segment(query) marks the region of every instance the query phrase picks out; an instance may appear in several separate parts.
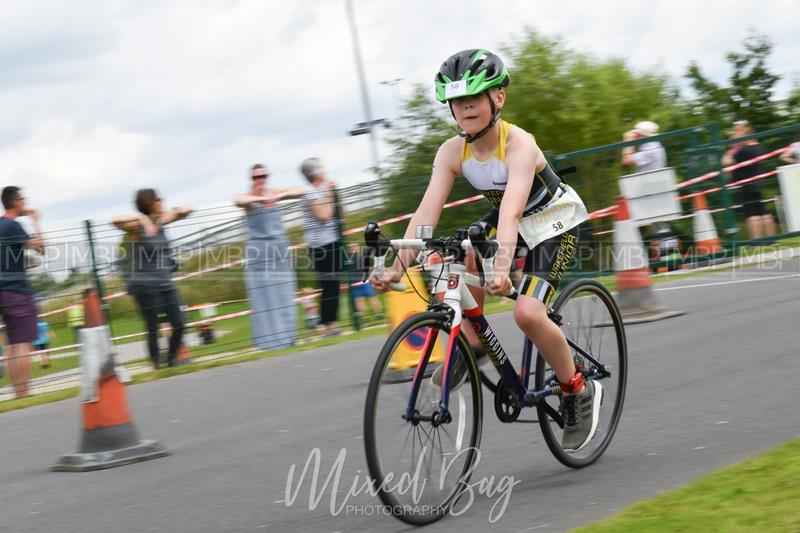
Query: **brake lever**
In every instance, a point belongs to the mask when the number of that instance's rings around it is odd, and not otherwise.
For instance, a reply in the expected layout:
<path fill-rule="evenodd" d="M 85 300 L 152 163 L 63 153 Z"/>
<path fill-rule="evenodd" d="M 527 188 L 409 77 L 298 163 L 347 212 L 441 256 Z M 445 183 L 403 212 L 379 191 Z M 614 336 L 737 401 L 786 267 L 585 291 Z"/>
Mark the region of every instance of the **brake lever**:
<path fill-rule="evenodd" d="M 484 270 L 483 265 L 483 260 L 480 256 L 480 254 L 476 251 L 479 257 L 476 258 L 476 265 L 479 277 L 479 283 L 481 287 L 484 287 L 486 283 L 486 279 Z"/>

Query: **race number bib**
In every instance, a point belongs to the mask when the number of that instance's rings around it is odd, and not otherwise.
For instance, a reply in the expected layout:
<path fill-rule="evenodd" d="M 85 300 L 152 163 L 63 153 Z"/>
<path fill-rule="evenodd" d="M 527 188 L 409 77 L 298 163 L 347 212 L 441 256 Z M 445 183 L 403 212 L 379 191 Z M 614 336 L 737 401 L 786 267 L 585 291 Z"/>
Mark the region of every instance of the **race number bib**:
<path fill-rule="evenodd" d="M 569 185 L 563 185 L 564 191 L 559 198 L 544 206 L 539 210 L 521 219 L 518 231 L 525 241 L 529 248 L 533 248 L 542 242 L 561 234 L 573 228 L 582 222 L 588 219 L 588 213 L 583 202 L 577 193 Z"/>
<path fill-rule="evenodd" d="M 467 94 L 467 82 L 463 80 L 447 83 L 445 89 L 445 98 L 449 99 L 452 98 L 456 98 Z"/>

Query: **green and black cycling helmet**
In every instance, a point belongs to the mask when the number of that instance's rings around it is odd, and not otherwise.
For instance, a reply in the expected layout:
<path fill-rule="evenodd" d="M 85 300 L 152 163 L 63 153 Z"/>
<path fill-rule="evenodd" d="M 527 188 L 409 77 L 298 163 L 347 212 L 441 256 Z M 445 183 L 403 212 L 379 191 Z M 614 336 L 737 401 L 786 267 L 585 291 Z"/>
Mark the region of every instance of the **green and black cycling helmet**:
<path fill-rule="evenodd" d="M 509 84 L 510 78 L 507 70 L 501 58 L 486 49 L 471 49 L 457 52 L 443 62 L 435 79 L 437 101 L 450 104 L 452 114 L 452 105 L 449 100 L 466 96 L 479 95 L 494 87 L 504 87 Z M 496 109 L 493 99 L 489 98 L 492 112 L 492 117 L 489 124 L 482 130 L 473 136 L 463 131 L 459 134 L 469 143 L 481 137 L 496 123 L 500 115 L 500 110 Z"/>

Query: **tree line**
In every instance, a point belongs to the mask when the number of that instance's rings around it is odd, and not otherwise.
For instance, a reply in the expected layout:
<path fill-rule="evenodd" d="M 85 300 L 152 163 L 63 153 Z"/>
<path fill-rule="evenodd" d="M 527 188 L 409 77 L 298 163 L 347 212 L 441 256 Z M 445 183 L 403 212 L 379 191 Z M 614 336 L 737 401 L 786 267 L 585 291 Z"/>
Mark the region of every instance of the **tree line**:
<path fill-rule="evenodd" d="M 641 120 L 656 121 L 663 132 L 714 122 L 725 128 L 734 120 L 748 120 L 756 131 L 797 123 L 800 119 L 800 84 L 796 83 L 788 98 L 780 102 L 773 94 L 781 76 L 769 70 L 767 63 L 774 44 L 767 35 L 752 33 L 741 42 L 741 50 L 725 53 L 731 73 L 723 84 L 711 80 L 696 61 L 686 66 L 683 85 L 665 73 L 657 71 L 636 71 L 620 58 L 600 59 L 569 48 L 561 38 L 546 36 L 528 28 L 518 40 L 500 51 L 508 66 L 511 79 L 503 118 L 535 134 L 538 143 L 549 154 L 558 154 L 621 141 L 622 133 Z M 392 150 L 388 164 L 379 172 L 386 186 L 386 216 L 413 211 L 419 203 L 427 184 L 436 148 L 457 131 L 447 106 L 434 101 L 430 84 L 416 86 L 403 104 L 403 113 L 386 139 Z M 609 153 L 595 158 L 584 171 L 568 178 L 595 208 L 617 194 L 616 180 L 621 171 L 617 155 Z M 441 230 L 451 229 L 486 211 L 486 205 L 482 201 L 442 214 Z M 450 200 L 463 198 L 476 193 L 464 180 L 457 180 Z M 402 230 L 399 224 L 390 230 L 393 235 Z"/>

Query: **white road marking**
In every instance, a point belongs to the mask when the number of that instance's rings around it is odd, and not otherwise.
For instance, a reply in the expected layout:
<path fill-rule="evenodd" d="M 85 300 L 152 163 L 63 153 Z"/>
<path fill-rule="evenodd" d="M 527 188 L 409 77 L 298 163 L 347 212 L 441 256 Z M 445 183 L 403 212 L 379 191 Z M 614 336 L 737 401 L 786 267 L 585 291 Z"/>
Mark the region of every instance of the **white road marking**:
<path fill-rule="evenodd" d="M 713 282 L 697 284 L 685 285 L 673 287 L 666 287 L 654 288 L 655 291 L 663 291 L 687 289 L 692 289 L 702 287 L 707 287 L 752 282 L 777 280 L 800 277 L 800 274 L 790 274 L 792 275 L 766 277 L 750 279 L 736 280 Z"/>

